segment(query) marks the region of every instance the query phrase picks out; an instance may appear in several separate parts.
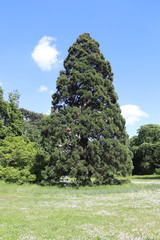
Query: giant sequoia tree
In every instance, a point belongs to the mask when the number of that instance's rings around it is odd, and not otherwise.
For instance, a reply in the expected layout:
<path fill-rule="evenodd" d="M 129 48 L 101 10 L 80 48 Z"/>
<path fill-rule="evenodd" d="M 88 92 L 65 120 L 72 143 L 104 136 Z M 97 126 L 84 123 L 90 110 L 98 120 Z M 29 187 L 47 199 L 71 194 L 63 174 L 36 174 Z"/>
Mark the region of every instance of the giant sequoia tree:
<path fill-rule="evenodd" d="M 64 61 L 64 70 L 60 72 L 60 75 L 57 80 L 57 92 L 53 94 L 52 109 L 52 129 L 49 130 L 49 142 L 52 143 L 52 156 L 49 165 L 44 172 L 46 180 L 52 179 L 57 181 L 63 176 L 69 176 L 75 178 L 78 183 L 82 185 L 89 184 L 92 178 L 98 184 L 112 183 L 117 175 L 125 175 L 131 172 L 132 167 L 131 160 L 131 154 L 127 146 L 127 136 L 125 130 L 125 122 L 121 114 L 120 108 L 117 102 L 118 98 L 113 85 L 113 75 L 110 63 L 106 61 L 99 48 L 99 43 L 92 39 L 88 33 L 83 33 L 69 49 L 67 58 Z"/>

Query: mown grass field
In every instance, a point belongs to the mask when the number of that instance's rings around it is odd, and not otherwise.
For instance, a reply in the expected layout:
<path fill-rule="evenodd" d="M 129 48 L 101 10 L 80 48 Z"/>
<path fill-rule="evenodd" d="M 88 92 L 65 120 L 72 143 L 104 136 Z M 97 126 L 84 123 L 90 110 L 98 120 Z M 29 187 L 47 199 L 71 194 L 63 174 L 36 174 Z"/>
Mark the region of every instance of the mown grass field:
<path fill-rule="evenodd" d="M 114 240 L 160 240 L 160 178 L 151 177 L 131 178 L 131 183 L 120 186 L 83 187 L 78 189 L 70 188 L 48 187 L 43 187 L 35 185 L 25 185 L 7 184 L 0 181 L 0 239 L 7 240 L 56 240 L 60 239 L 69 240 L 103 239 Z"/>

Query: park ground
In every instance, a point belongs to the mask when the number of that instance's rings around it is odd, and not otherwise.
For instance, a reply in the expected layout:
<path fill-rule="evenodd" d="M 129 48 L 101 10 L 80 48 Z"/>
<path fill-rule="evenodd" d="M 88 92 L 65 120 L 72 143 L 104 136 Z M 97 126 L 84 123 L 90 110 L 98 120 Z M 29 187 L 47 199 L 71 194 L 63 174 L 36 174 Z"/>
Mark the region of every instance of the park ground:
<path fill-rule="evenodd" d="M 81 240 L 94 239 L 98 240 L 102 239 L 113 240 L 160 240 L 160 176 L 135 176 L 130 178 L 131 182 L 123 185 L 113 186 L 81 187 L 77 189 L 69 187 L 59 187 L 55 186 L 51 187 L 25 184 L 24 185 L 8 184 L 0 181 L 0 240 L 57 240 L 61 239 L 68 240 Z"/>

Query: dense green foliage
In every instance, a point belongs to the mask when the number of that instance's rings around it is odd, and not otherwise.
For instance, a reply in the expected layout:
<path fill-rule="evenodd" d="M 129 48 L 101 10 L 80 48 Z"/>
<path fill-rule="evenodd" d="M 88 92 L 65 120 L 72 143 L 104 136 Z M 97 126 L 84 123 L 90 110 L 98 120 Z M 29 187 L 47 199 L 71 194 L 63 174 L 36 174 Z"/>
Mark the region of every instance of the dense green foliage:
<path fill-rule="evenodd" d="M 27 110 L 23 108 L 20 108 L 21 112 L 24 117 L 23 131 L 23 135 L 24 134 L 28 137 L 30 141 L 40 143 L 42 138 L 42 134 L 41 133 L 43 126 L 44 118 L 45 118 L 43 114 L 41 113 L 36 113 L 32 111 Z"/>
<path fill-rule="evenodd" d="M 0 167 L 0 179 L 5 181 L 7 182 L 11 182 L 20 184 L 27 183 L 35 182 L 36 178 L 37 177 L 33 174 L 31 174 L 31 173 L 28 169 L 24 169 L 20 170 L 16 168 L 12 167 L 8 167 L 4 168 L 1 166 Z"/>
<path fill-rule="evenodd" d="M 3 96 L 3 91 L 1 87 L 0 88 L 0 140 L 5 138 L 6 136 L 10 135 L 14 136 L 13 135 L 17 136 L 22 135 L 23 129 L 23 116 L 21 112 L 18 107 L 19 95 L 17 91 L 14 92 L 9 94 L 9 101 L 4 101 Z"/>
<path fill-rule="evenodd" d="M 57 91 L 53 96 L 51 122 L 48 130 L 45 131 L 46 137 L 46 141 L 50 142 L 51 150 L 51 157 L 46 169 L 43 173 L 45 177 L 46 182 L 59 181 L 61 177 L 68 176 L 75 179 L 78 184 L 83 185 L 91 183 L 91 178 L 93 178 L 97 184 L 101 184 L 114 183 L 116 175 L 125 175 L 131 173 L 132 168 L 131 157 L 131 153 L 128 148 L 127 143 L 127 137 L 125 129 L 125 122 L 121 114 L 120 108 L 117 102 L 118 98 L 113 85 L 113 75 L 110 63 L 106 61 L 99 48 L 99 43 L 92 39 L 88 33 L 83 33 L 69 49 L 67 57 L 64 62 L 64 70 L 60 72 L 60 75 L 57 80 Z"/>
<path fill-rule="evenodd" d="M 39 143 L 40 143 L 41 139 L 42 117 L 42 114 L 39 114 L 24 110 L 23 111 L 19 109 L 19 95 L 17 91 L 9 94 L 9 100 L 5 101 L 3 98 L 3 91 L 0 87 L 0 178 L 6 181 L 11 182 L 16 182 L 20 183 L 37 181 L 38 182 L 42 181 L 41 172 L 44 168 L 46 156 L 43 150 Z"/>
<path fill-rule="evenodd" d="M 0 178 L 1 178 L 9 182 L 17 182 L 21 183 L 30 181 L 34 181 L 37 177 L 31 173 L 35 163 L 37 151 L 35 145 L 35 143 L 31 142 L 24 136 L 14 136 L 16 137 L 11 136 L 7 136 L 4 140 L 1 141 L 0 150 Z"/>
<path fill-rule="evenodd" d="M 29 182 L 36 182 L 45 185 L 52 185 L 62 180 L 66 180 L 66 177 L 77 185 L 106 184 L 111 184 L 118 183 L 117 177 L 131 174 L 134 164 L 133 174 L 160 174 L 160 125 L 150 124 L 141 126 L 138 132 L 138 136 L 135 136 L 130 139 L 130 150 L 128 137 L 125 128 L 125 121 L 122 117 L 117 95 L 114 88 L 113 81 L 113 75 L 110 63 L 106 61 L 99 48 L 99 43 L 92 39 L 88 33 L 83 33 L 68 50 L 68 55 L 64 61 L 64 70 L 61 71 L 57 81 L 57 89 L 52 98 L 52 102 L 51 115 L 46 115 L 27 110 L 19 107 L 19 94 L 16 90 L 8 95 L 8 101 L 4 100 L 3 95 L 3 90 L 0 86 L 0 179 L 10 182 L 16 182 L 20 183 Z"/>
<path fill-rule="evenodd" d="M 35 143 L 31 142 L 24 136 L 18 136 L 14 137 L 12 136 L 8 136 L 3 140 L 2 141 L 0 147 L 0 164 L 4 167 L 10 166 L 21 169 L 26 168 L 31 169 L 33 165 L 33 159 L 35 158 L 36 152 L 35 147 Z"/>
<path fill-rule="evenodd" d="M 142 126 L 141 126 L 139 130 L 138 131 L 138 136 L 136 136 L 132 137 L 130 141 L 131 149 L 132 150 L 134 155 L 133 158 L 133 163 L 134 167 L 133 174 L 148 174 L 159 173 L 160 165 L 160 125 L 150 124 Z"/>

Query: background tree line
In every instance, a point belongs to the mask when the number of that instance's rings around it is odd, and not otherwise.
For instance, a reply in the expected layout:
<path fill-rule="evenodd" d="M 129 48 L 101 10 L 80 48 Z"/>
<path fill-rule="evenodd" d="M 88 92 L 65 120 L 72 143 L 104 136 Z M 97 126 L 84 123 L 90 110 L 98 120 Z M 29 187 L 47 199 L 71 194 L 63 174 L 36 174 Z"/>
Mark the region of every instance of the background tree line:
<path fill-rule="evenodd" d="M 129 142 L 125 127 L 125 121 L 122 116 L 118 102 L 118 97 L 114 89 L 113 80 L 113 75 L 110 63 L 106 61 L 99 48 L 99 43 L 92 39 L 88 33 L 83 33 L 69 49 L 67 58 L 64 61 L 64 70 L 61 71 L 57 81 L 57 90 L 53 95 L 52 108 L 51 115 L 46 115 L 19 108 L 19 95 L 17 91 L 13 92 L 8 95 L 8 102 L 3 99 L 3 89 L 0 87 L 0 178 L 6 181 L 22 183 L 27 182 L 35 182 L 41 184 L 47 184 L 51 185 L 55 183 L 60 182 L 62 178 L 66 176 L 74 180 L 77 185 L 106 184 L 120 183 L 117 177 L 132 174 L 132 169 L 134 174 L 146 174 L 159 173 L 160 156 L 160 126 L 151 124 L 141 127 L 138 132 L 138 136 L 132 137 Z"/>

